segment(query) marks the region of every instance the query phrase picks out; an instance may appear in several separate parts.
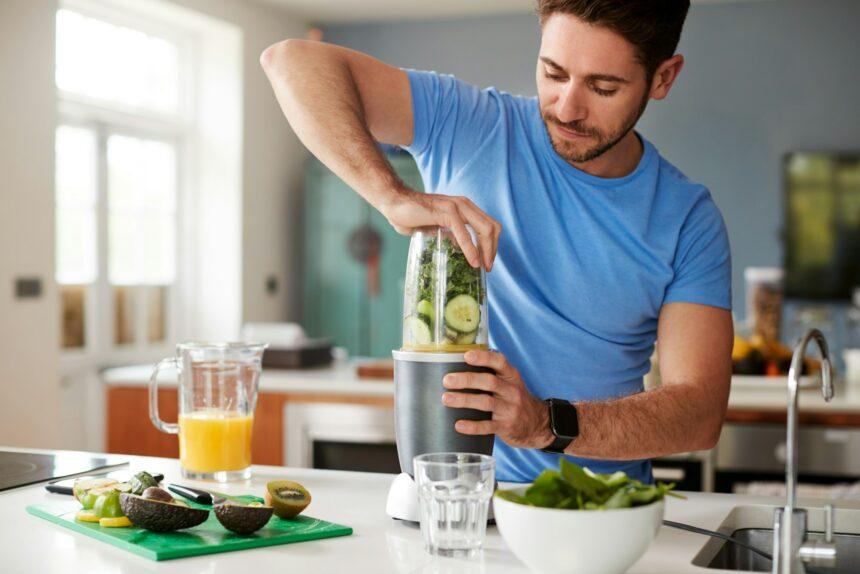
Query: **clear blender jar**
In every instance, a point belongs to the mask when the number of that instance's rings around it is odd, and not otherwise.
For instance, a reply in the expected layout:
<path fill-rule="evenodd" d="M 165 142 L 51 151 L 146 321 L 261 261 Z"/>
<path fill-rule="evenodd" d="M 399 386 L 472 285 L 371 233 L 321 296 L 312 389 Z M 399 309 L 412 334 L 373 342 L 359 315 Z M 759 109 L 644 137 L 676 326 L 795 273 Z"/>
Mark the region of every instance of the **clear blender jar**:
<path fill-rule="evenodd" d="M 410 244 L 405 281 L 402 350 L 424 352 L 463 353 L 471 349 L 488 347 L 486 283 L 483 268 L 472 268 L 449 229 L 435 227 L 417 230 L 413 234 Z"/>
<path fill-rule="evenodd" d="M 482 269 L 471 266 L 449 230 L 442 228 L 424 228 L 413 233 L 409 250 L 405 280 L 402 347 L 393 351 L 395 392 L 395 431 L 399 461 L 402 472 L 392 484 L 386 506 L 387 513 L 397 519 L 418 521 L 417 491 L 414 481 L 413 458 L 430 453 L 466 453 L 490 455 L 493 449 L 494 435 L 467 435 L 456 432 L 455 423 L 459 420 L 486 421 L 493 417 L 490 412 L 473 409 L 448 407 L 442 403 L 443 379 L 447 374 L 465 372 L 491 373 L 489 369 L 467 364 L 464 355 L 465 351 L 488 347 L 488 320 L 485 277 Z M 479 390 L 462 390 L 466 393 L 486 393 Z"/>

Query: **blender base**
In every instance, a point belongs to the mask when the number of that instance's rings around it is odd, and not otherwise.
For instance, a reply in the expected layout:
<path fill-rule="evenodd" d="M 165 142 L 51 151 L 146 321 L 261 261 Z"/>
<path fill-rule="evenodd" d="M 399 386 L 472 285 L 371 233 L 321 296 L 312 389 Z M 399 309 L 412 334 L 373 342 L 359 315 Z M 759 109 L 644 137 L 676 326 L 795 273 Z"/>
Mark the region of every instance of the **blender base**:
<path fill-rule="evenodd" d="M 408 473 L 400 473 L 393 481 L 388 494 L 386 506 L 386 512 L 390 517 L 401 520 L 418 523 L 420 519 L 417 488 L 413 478 Z"/>
<path fill-rule="evenodd" d="M 408 473 L 400 473 L 393 481 L 388 494 L 386 505 L 386 513 L 392 518 L 408 522 L 420 523 L 420 515 L 417 488 L 414 480 Z M 495 524 L 492 499 L 491 498 L 489 505 L 487 517 L 488 524 Z"/>

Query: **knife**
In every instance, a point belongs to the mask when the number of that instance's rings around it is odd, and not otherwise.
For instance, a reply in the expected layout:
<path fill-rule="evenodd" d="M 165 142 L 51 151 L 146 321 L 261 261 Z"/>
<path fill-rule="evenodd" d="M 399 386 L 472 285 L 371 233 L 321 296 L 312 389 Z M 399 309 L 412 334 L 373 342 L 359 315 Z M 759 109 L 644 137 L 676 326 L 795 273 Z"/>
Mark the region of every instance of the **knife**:
<path fill-rule="evenodd" d="M 63 482 L 69 482 L 69 480 L 64 480 L 58 482 L 45 485 L 45 490 L 51 493 L 67 495 L 73 495 L 73 486 L 64 485 Z M 159 484 L 164 478 L 164 474 L 150 474 Z M 71 479 L 72 482 L 77 479 Z"/>
<path fill-rule="evenodd" d="M 213 505 L 213 498 L 212 493 L 204 490 L 176 484 L 170 484 L 166 487 L 172 492 L 200 504 Z"/>

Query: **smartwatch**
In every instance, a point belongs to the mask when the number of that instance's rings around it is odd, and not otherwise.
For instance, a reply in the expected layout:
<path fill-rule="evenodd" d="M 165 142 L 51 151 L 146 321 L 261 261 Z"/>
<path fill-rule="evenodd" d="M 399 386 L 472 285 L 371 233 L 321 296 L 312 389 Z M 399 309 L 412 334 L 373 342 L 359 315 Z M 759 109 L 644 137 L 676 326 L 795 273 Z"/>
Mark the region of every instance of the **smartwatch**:
<path fill-rule="evenodd" d="M 579 430 L 577 412 L 575 406 L 567 400 L 553 398 L 544 400 L 548 407 L 549 415 L 549 426 L 551 431 L 555 438 L 551 444 L 541 450 L 545 452 L 558 454 L 563 453 L 566 448 L 579 434 Z"/>

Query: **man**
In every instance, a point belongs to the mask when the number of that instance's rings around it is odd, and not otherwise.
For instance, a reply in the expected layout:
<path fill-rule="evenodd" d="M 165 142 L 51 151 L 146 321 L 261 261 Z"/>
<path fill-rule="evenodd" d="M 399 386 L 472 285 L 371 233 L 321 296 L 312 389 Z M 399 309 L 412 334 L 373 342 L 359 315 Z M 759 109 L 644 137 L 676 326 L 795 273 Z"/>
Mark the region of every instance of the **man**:
<path fill-rule="evenodd" d="M 688 0 L 539 0 L 537 8 L 543 34 L 536 68 L 538 97 L 529 99 L 477 88 L 449 76 L 394 68 L 361 53 L 322 43 L 288 40 L 268 48 L 260 58 L 290 125 L 309 150 L 384 215 L 402 234 L 426 225 L 450 226 L 470 263 L 487 269 L 491 351 L 471 351 L 465 356 L 469 364 L 490 367 L 496 374 L 455 374 L 445 378 L 444 404 L 493 412 L 490 422 L 457 421 L 456 430 L 468 434 L 496 434 L 494 452 L 499 480 L 526 482 L 566 455 L 600 473 L 621 470 L 644 481 L 651 480 L 650 457 L 713 447 L 718 438 L 727 404 L 731 370 L 730 261 L 725 225 L 706 188 L 690 181 L 633 128 L 650 99 L 665 99 L 684 64 L 683 56 L 674 54 L 689 5 Z M 430 194 L 419 194 L 400 183 L 374 140 L 405 147 L 415 157 Z M 657 338 L 662 387 L 643 393 L 643 379 Z M 492 395 L 458 393 L 466 388 L 488 390 Z M 466 226 L 476 231 L 477 245 L 471 243 Z"/>

